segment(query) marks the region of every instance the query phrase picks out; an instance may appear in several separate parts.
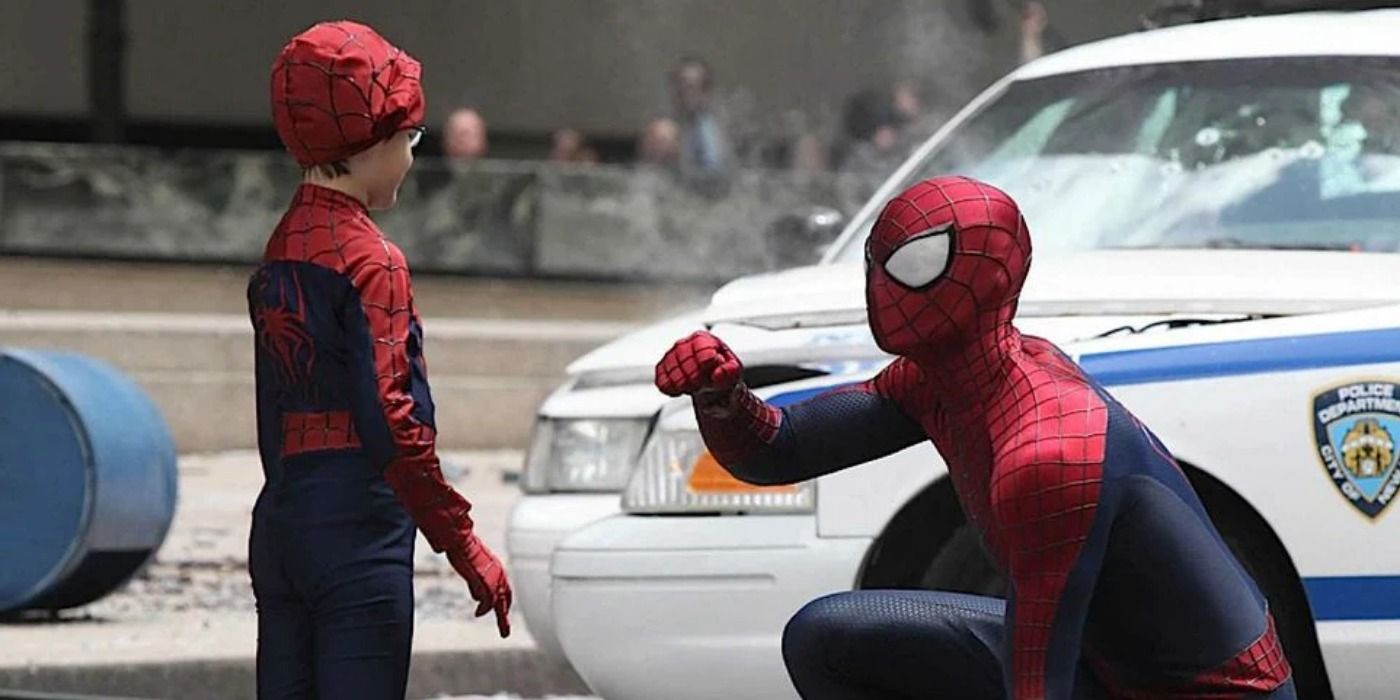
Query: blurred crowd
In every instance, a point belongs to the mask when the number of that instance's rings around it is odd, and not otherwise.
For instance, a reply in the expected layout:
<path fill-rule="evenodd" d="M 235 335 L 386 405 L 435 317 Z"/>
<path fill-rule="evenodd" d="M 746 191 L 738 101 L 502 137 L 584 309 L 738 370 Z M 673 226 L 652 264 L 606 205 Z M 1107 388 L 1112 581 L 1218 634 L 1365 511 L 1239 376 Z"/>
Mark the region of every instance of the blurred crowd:
<path fill-rule="evenodd" d="M 727 170 L 741 164 L 809 172 L 846 172 L 879 176 L 892 170 L 916 144 L 929 136 L 950 114 L 927 106 L 950 107 L 936 95 L 927 95 L 918 80 L 903 80 L 862 90 L 844 99 L 837 124 L 827 129 L 813 129 L 785 136 L 780 143 L 757 145 L 735 137 L 716 105 L 716 77 L 710 65 L 700 56 L 681 57 L 668 74 L 672 103 L 670 115 L 653 117 L 638 132 L 632 152 L 635 166 L 672 172 L 685 180 L 702 185 L 722 178 Z M 443 153 L 455 166 L 465 166 L 487 155 L 490 143 L 487 120 L 481 106 L 463 106 L 452 112 L 445 122 L 442 139 Z M 591 165 L 602 161 L 599 150 L 579 129 L 565 126 L 553 132 L 547 158 L 552 162 Z M 1039 57 L 1046 49 L 1049 19 L 1042 2 L 1029 0 L 1021 5 L 1019 59 L 1023 62 Z"/>

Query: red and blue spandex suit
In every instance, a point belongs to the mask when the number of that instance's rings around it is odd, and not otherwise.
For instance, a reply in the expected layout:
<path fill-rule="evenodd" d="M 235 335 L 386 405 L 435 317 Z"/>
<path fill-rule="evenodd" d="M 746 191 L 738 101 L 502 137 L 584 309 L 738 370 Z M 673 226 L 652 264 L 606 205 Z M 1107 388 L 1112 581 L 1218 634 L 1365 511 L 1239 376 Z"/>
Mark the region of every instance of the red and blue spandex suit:
<path fill-rule="evenodd" d="M 692 394 L 704 440 L 716 458 L 740 479 L 766 485 L 809 479 L 931 440 L 946 461 L 959 501 L 1011 588 L 1008 600 L 928 591 L 855 591 L 820 598 L 799 610 L 784 631 L 783 652 L 793 682 L 805 699 L 923 698 L 1293 698 L 1291 674 L 1263 595 L 1225 545 L 1178 465 L 1149 431 L 1048 341 L 1020 334 L 1011 322 L 1031 257 L 1030 236 L 1017 206 L 1006 194 L 977 181 L 950 177 L 923 181 L 889 202 L 867 243 L 867 300 L 870 325 L 879 346 L 898 358 L 871 381 L 778 410 L 759 399 L 740 382 L 742 365 L 722 341 L 703 331 L 677 343 L 657 367 L 657 386 L 670 395 Z"/>
<path fill-rule="evenodd" d="M 260 454 L 267 481 L 254 509 L 249 565 L 259 613 L 258 690 L 259 698 L 402 698 L 407 678 L 413 625 L 413 544 L 416 524 L 435 551 L 447 553 L 477 600 L 494 604 L 503 636 L 511 595 L 499 563 L 474 535 L 469 503 L 444 480 L 435 451 L 434 407 L 427 380 L 421 327 L 414 307 L 408 270 L 401 252 L 383 236 L 359 201 L 335 190 L 303 184 L 267 246 L 264 261 L 249 281 L 248 302 L 256 337 L 257 418 Z"/>

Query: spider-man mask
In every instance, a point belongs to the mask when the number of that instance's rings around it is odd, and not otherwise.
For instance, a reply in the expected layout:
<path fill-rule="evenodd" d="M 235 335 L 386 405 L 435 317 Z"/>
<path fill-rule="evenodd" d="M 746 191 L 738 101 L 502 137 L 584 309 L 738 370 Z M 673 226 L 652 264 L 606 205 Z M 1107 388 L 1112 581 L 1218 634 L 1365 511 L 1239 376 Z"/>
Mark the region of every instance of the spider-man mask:
<path fill-rule="evenodd" d="M 420 82 L 421 64 L 408 54 L 394 46 L 368 26 L 350 21 L 321 22 L 291 39 L 278 56 L 271 75 L 271 101 L 275 127 L 283 143 L 302 167 L 343 160 L 391 136 L 398 130 L 422 125 L 424 117 L 424 97 Z"/>
<path fill-rule="evenodd" d="M 985 338 L 996 339 L 1009 328 L 1032 255 L 1029 234 L 1018 206 L 1007 194 L 991 186 L 965 177 L 938 177 L 917 183 L 890 201 L 880 214 L 867 241 L 866 255 L 868 319 L 878 345 L 888 353 L 909 356 L 963 349 Z"/>

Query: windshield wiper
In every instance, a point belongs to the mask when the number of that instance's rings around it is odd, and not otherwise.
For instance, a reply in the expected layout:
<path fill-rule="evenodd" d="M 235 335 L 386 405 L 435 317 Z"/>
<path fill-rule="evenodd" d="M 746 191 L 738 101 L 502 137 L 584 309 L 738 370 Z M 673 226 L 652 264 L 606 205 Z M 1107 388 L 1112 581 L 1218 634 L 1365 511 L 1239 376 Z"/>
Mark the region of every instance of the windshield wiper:
<path fill-rule="evenodd" d="M 1106 338 L 1125 333 L 1133 335 L 1141 334 L 1157 328 L 1177 329 L 1196 326 L 1235 323 L 1246 321 L 1257 320 L 1270 317 L 1264 314 L 1250 314 L 1244 316 L 1228 318 L 1176 318 L 1160 320 L 1137 327 L 1126 325 L 1111 329 L 1093 337 Z"/>
<path fill-rule="evenodd" d="M 1248 249 L 1271 250 L 1326 251 L 1347 251 L 1356 252 L 1360 250 L 1355 244 L 1345 243 L 1300 242 L 1296 243 L 1274 243 L 1262 241 L 1253 241 L 1230 237 L 1208 239 L 1192 246 L 1210 249 Z"/>

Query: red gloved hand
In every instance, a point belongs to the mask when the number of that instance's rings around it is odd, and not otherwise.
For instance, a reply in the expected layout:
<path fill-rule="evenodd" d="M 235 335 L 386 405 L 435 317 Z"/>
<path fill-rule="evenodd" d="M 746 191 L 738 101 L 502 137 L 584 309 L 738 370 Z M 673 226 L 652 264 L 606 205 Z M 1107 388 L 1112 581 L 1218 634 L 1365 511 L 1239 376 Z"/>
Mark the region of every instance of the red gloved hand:
<path fill-rule="evenodd" d="M 658 389 L 669 396 L 708 394 L 727 395 L 739 382 L 742 376 L 743 365 L 723 341 L 706 331 L 699 331 L 677 342 L 663 357 L 656 367 L 655 382 Z"/>
<path fill-rule="evenodd" d="M 499 634 L 503 639 L 511 634 L 508 616 L 513 596 L 504 568 L 499 560 L 476 535 L 471 534 L 464 548 L 447 552 L 450 563 L 467 584 L 471 595 L 479 604 L 474 616 L 479 617 L 491 610 L 495 611 Z"/>

